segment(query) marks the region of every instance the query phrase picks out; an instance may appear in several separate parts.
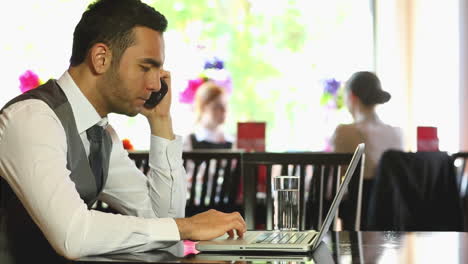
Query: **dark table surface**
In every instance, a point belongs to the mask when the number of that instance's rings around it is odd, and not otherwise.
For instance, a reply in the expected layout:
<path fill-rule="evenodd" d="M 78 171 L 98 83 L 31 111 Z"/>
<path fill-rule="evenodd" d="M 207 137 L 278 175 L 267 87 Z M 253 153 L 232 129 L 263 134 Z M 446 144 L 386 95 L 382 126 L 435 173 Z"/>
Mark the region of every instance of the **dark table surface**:
<path fill-rule="evenodd" d="M 181 242 L 166 250 L 157 250 L 149 252 L 134 254 L 127 254 L 87 257 L 71 263 L 131 263 L 306 263 L 429 263 L 468 263 L 468 233 L 462 232 L 365 232 L 354 232 L 342 231 L 340 232 L 329 232 L 318 249 L 307 255 L 294 254 L 290 255 L 283 254 L 279 255 L 273 254 L 245 254 L 235 255 L 227 253 L 223 254 L 210 254 L 196 251 L 190 241 Z"/>

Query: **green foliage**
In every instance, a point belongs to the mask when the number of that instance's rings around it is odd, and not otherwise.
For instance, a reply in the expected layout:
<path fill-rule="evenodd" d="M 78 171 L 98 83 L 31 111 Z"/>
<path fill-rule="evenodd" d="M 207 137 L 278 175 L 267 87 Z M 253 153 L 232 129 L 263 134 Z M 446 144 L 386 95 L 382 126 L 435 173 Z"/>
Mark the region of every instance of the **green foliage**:
<path fill-rule="evenodd" d="M 258 93 L 256 89 L 259 83 L 267 79 L 280 76 L 280 70 L 273 66 L 271 62 L 274 58 L 268 57 L 269 54 L 259 53 L 265 45 L 281 50 L 296 51 L 300 50 L 304 42 L 305 35 L 303 26 L 298 23 L 296 18 L 299 14 L 297 9 L 290 8 L 278 16 L 267 16 L 260 14 L 253 14 L 249 11 L 250 7 L 249 0 L 234 0 L 220 1 L 202 0 L 192 1 L 188 0 L 172 1 L 161 1 L 152 1 L 151 4 L 168 18 L 170 29 L 183 31 L 192 23 L 200 21 L 203 25 L 199 40 L 210 43 L 222 37 L 227 38 L 227 51 L 226 68 L 232 76 L 234 91 L 231 103 L 231 118 L 238 120 L 251 120 L 271 122 L 274 118 L 274 111 L 272 111 L 272 99 L 279 96 L 278 87 L 272 87 L 267 96 Z"/>
<path fill-rule="evenodd" d="M 352 30 L 363 28 L 362 16 L 351 17 L 356 14 L 363 14 L 362 7 L 367 5 L 367 1 L 343 0 L 317 1 L 289 0 L 172 0 L 153 0 L 150 4 L 165 15 L 169 22 L 169 30 L 174 30 L 183 35 L 182 39 L 189 45 L 202 44 L 208 51 L 217 51 L 225 63 L 225 68 L 231 73 L 233 90 L 230 103 L 230 117 L 225 125 L 234 133 L 237 121 L 267 121 L 267 147 L 286 149 L 303 148 L 305 143 L 298 141 L 292 143 L 291 132 L 296 133 L 296 138 L 305 137 L 308 130 L 316 134 L 313 139 L 328 136 L 320 128 L 323 122 L 323 112 L 320 108 L 327 102 L 333 101 L 338 109 L 343 108 L 343 98 L 341 92 L 333 98 L 326 96 L 322 98 L 322 88 L 318 86 L 317 81 L 324 76 L 342 77 L 358 65 L 363 65 L 366 60 L 361 55 L 369 49 L 361 39 L 341 39 Z M 317 124 L 312 131 L 305 127 L 306 124 Z M 280 139 L 288 138 L 290 142 L 278 143 Z M 356 46 L 363 49 L 356 50 Z"/>

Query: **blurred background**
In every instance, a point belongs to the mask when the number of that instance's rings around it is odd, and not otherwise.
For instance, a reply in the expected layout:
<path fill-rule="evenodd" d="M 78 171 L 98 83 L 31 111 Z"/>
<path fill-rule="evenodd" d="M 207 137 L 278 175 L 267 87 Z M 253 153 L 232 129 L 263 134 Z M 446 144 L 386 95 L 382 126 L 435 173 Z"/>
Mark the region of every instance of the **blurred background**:
<path fill-rule="evenodd" d="M 182 101 L 181 95 L 187 89 L 189 82 L 208 74 L 226 83 L 229 90 L 229 108 L 226 129 L 235 136 L 237 122 L 255 121 L 266 122 L 266 151 L 321 151 L 327 149 L 328 140 L 337 124 L 351 122 L 351 117 L 344 107 L 340 96 L 343 83 L 354 71 L 367 70 L 376 72 L 381 79 L 383 88 L 393 94 L 390 102 L 377 108 L 381 117 L 391 124 L 402 127 L 405 135 L 405 145 L 408 150 L 416 150 L 416 126 L 434 126 L 438 128 L 440 150 L 454 152 L 468 148 L 465 99 L 466 91 L 463 72 L 465 51 L 460 43 L 464 43 L 464 1 L 452 0 L 443 1 L 427 0 L 259 0 L 161 0 L 157 1 L 145 1 L 167 17 L 170 26 L 165 34 L 166 46 L 166 61 L 164 67 L 172 72 L 173 105 L 172 110 L 175 133 L 183 136 L 190 132 L 194 122 L 193 105 Z M 27 71 L 33 72 L 44 82 L 51 78 L 58 78 L 67 69 L 71 51 L 73 30 L 86 6 L 93 1 L 75 0 L 18 0 L 5 3 L 0 16 L 0 60 L 2 83 L 0 104 L 4 105 L 11 98 L 21 93 L 19 77 Z M 110 115 L 110 120 L 122 139 L 128 138 L 137 150 L 149 149 L 149 128 L 143 116 L 129 117 Z M 207 72 L 206 65 L 214 61 L 221 63 L 216 72 Z"/>

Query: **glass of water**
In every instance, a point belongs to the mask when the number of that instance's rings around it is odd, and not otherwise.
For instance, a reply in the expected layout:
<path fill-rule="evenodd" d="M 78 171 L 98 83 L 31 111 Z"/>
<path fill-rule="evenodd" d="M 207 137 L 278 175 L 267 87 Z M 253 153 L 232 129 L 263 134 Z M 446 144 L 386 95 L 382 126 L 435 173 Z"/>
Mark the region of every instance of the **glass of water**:
<path fill-rule="evenodd" d="M 273 179 L 274 212 L 274 230 L 292 230 L 299 231 L 299 200 L 300 202 L 299 195 L 299 188 L 300 180 L 299 176 L 275 176 Z"/>

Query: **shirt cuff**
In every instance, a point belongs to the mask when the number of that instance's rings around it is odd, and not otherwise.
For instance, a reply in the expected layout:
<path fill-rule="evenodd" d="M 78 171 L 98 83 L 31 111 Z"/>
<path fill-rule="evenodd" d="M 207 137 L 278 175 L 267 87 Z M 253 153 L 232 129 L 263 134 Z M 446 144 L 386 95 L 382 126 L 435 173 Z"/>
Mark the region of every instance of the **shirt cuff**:
<path fill-rule="evenodd" d="M 180 235 L 177 224 L 173 218 L 156 218 L 154 219 L 150 219 L 155 222 L 154 223 L 150 225 L 150 237 L 156 241 L 179 241 L 180 239 Z"/>
<path fill-rule="evenodd" d="M 165 170 L 170 169 L 171 171 L 176 169 L 180 167 L 183 163 L 182 158 L 182 137 L 176 135 L 176 138 L 173 140 L 168 140 L 168 139 L 152 135 L 151 135 L 149 159 L 150 164 L 155 168 L 159 168 Z"/>

